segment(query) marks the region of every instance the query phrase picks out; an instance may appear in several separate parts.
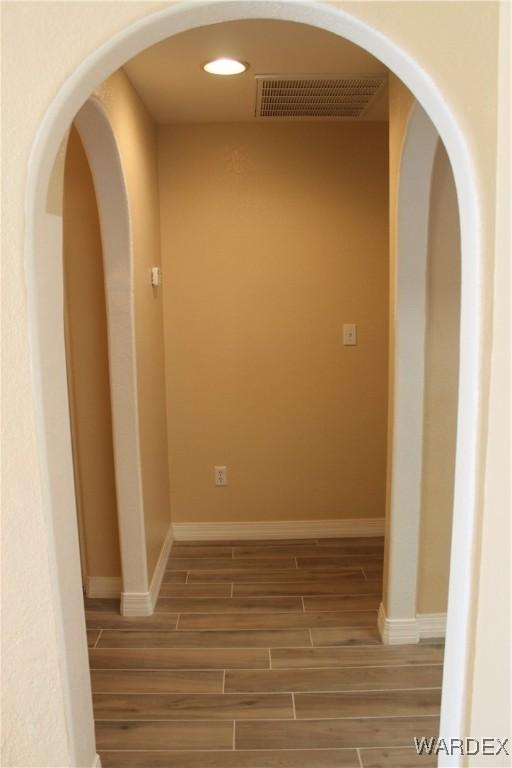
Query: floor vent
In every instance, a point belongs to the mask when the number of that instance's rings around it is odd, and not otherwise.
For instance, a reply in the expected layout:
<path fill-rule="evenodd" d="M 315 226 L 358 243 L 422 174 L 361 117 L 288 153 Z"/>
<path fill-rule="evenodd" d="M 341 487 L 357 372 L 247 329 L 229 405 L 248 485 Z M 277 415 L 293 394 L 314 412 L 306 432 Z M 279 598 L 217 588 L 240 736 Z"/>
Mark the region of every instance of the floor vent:
<path fill-rule="evenodd" d="M 256 117 L 268 119 L 358 119 L 362 117 L 385 83 L 385 76 L 323 75 L 282 76 L 278 75 L 256 75 L 257 86 Z"/>

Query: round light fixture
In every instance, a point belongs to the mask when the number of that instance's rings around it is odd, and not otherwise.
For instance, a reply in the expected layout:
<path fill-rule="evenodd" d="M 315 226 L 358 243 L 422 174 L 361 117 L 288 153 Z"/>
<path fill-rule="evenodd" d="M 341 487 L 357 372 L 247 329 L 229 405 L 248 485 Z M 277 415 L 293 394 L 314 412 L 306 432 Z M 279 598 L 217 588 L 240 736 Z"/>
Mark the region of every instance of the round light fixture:
<path fill-rule="evenodd" d="M 246 63 L 236 60 L 228 58 L 220 58 L 208 62 L 203 65 L 203 69 L 208 73 L 217 75 L 226 76 L 241 74 L 246 70 L 248 66 Z"/>

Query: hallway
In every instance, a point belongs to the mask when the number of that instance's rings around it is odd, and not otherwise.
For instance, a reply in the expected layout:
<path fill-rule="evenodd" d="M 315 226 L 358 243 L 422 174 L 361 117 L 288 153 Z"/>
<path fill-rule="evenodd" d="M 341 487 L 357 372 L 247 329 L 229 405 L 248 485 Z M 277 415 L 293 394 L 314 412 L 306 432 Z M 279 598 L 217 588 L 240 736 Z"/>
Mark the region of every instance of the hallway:
<path fill-rule="evenodd" d="M 85 599 L 98 749 L 104 768 L 362 768 L 435 765 L 434 758 L 416 758 L 412 738 L 437 735 L 443 655 L 442 645 L 422 643 L 414 646 L 382 646 L 377 629 L 377 611 L 381 598 L 383 541 L 380 537 L 284 541 L 175 542 L 165 574 L 156 613 L 148 618 L 120 617 L 118 601 Z"/>

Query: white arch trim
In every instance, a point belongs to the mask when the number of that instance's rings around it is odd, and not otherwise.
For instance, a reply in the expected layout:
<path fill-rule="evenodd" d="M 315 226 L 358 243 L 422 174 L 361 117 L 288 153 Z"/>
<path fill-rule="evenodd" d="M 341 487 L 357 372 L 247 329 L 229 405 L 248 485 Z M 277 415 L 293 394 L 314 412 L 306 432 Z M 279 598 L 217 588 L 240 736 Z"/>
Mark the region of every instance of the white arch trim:
<path fill-rule="evenodd" d="M 178 3 L 133 24 L 99 47 L 70 76 L 48 109 L 35 140 L 29 166 L 26 207 L 26 267 L 29 292 L 29 319 L 35 381 L 36 413 L 42 469 L 45 473 L 44 502 L 49 521 L 53 519 L 59 506 L 53 484 L 61 469 L 55 463 L 55 445 L 59 438 L 66 448 L 70 427 L 63 427 L 59 436 L 54 434 L 65 400 L 57 409 L 47 390 L 49 371 L 43 352 L 49 325 L 41 322 L 40 308 L 44 279 L 39 265 L 47 259 L 55 245 L 55 237 L 37 237 L 48 224 L 45 203 L 49 180 L 60 143 L 69 125 L 94 88 L 128 59 L 147 47 L 169 36 L 197 27 L 220 22 L 254 18 L 279 19 L 313 25 L 343 37 L 370 52 L 392 70 L 413 93 L 433 122 L 445 145 L 453 170 L 458 196 L 461 230 L 462 275 L 459 404 L 453 538 L 441 730 L 447 736 L 463 736 L 468 719 L 468 660 L 471 631 L 471 605 L 473 592 L 474 536 L 477 506 L 477 448 L 480 400 L 479 373 L 482 349 L 480 212 L 472 157 L 465 137 L 442 95 L 428 75 L 413 58 L 378 30 L 334 6 L 291 0 L 212 0 L 208 2 Z M 60 548 L 49 523 L 49 535 L 61 568 L 54 596 L 64 638 L 73 619 L 73 598 L 80 599 L 79 568 Z M 85 662 L 69 643 L 61 660 L 63 683 L 69 690 L 72 711 L 81 711 L 83 718 L 92 717 L 89 700 L 82 689 L 70 685 L 74 664 Z M 88 764 L 76 741 L 73 758 L 79 764 Z M 53 329 L 55 343 L 64 344 L 58 329 Z M 460 758 L 454 757 L 449 765 L 460 765 Z"/>
<path fill-rule="evenodd" d="M 132 235 L 127 190 L 119 151 L 107 112 L 99 99 L 91 97 L 79 111 L 74 121 L 85 149 L 94 182 L 100 220 L 103 255 L 108 337 L 113 439 L 119 536 L 123 583 L 121 609 L 125 615 L 148 615 L 153 610 L 148 589 L 148 578 L 140 449 L 135 332 Z"/>
<path fill-rule="evenodd" d="M 395 319 L 395 336 L 393 408 L 391 474 L 391 491 L 388 527 L 386 611 L 382 604 L 379 611 L 379 627 L 383 641 L 387 643 L 416 643 L 419 637 L 416 609 L 422 473 L 424 375 L 429 216 L 432 171 L 439 138 L 436 128 L 422 107 L 415 103 L 409 116 L 400 165 L 398 194 L 396 274 L 394 315 Z"/>

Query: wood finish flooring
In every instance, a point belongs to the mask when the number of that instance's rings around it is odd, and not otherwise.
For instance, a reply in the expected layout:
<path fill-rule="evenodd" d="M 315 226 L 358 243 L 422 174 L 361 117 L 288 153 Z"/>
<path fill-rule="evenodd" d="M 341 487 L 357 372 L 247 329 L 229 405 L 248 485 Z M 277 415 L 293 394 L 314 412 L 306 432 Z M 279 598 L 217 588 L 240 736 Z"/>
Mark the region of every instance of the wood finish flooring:
<path fill-rule="evenodd" d="M 383 545 L 381 537 L 319 540 L 177 543 L 173 546 L 155 614 L 147 618 L 120 617 L 118 600 L 86 600 L 86 617 L 98 751 L 104 768 L 404 768 L 435 765 L 435 759 L 416 756 L 412 738 L 437 735 L 444 647 L 438 643 L 409 646 L 382 646 L 377 629 L 377 611 L 381 596 Z"/>

